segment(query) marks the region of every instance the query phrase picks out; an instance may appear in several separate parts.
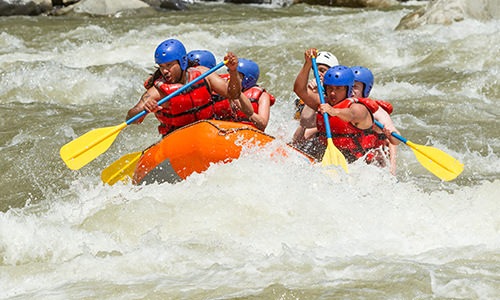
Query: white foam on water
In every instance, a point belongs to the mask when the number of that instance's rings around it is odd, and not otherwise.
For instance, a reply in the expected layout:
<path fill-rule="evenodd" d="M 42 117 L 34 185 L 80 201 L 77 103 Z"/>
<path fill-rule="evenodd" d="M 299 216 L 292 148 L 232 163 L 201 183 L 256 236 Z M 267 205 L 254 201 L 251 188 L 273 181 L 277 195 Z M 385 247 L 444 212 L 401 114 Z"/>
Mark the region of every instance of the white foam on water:
<path fill-rule="evenodd" d="M 32 112 L 34 103 L 47 104 L 50 113 L 31 127 L 24 127 L 8 136 L 0 148 L 19 155 L 11 158 L 26 161 L 22 166 L 39 186 L 41 196 L 32 204 L 0 213 L 0 282 L 0 298 L 100 297 L 131 286 L 128 297 L 145 298 L 152 291 L 167 291 L 179 299 L 219 288 L 225 297 L 251 296 L 276 282 L 297 289 L 338 287 L 350 280 L 361 283 L 396 277 L 425 278 L 424 292 L 440 297 L 498 298 L 498 290 L 494 291 L 500 225 L 498 201 L 499 180 L 498 139 L 483 132 L 495 125 L 498 66 L 498 21 L 480 22 L 466 20 L 448 27 L 431 25 L 414 30 L 398 32 L 392 29 L 407 11 L 386 12 L 374 10 L 330 16 L 339 9 L 305 7 L 310 16 L 280 17 L 263 21 L 255 17 L 248 23 L 222 20 L 219 25 L 164 21 L 115 34 L 112 28 L 93 24 L 80 26 L 45 43 L 40 49 L 31 49 L 29 41 L 9 33 L 0 33 L 0 64 L 2 80 L 1 103 L 6 109 L 23 103 Z M 268 132 L 286 142 L 298 123 L 290 120 L 293 80 L 303 61 L 303 51 L 311 46 L 333 51 L 343 64 L 365 64 L 377 73 L 373 96 L 392 101 L 397 109 L 393 118 L 404 136 L 419 144 L 430 144 L 465 163 L 464 173 L 453 182 L 440 182 L 416 161 L 414 153 L 406 145 L 400 145 L 397 179 L 386 170 L 360 164 L 351 164 L 349 176 L 337 168 L 335 176 L 320 166 L 312 166 L 302 158 L 269 159 L 272 148 L 258 153 L 248 150 L 242 158 L 229 164 L 212 166 L 206 173 L 193 175 L 182 183 L 135 187 L 128 185 L 103 186 L 97 177 L 102 169 L 124 152 L 138 151 L 155 138 L 153 120 L 120 134 L 112 149 L 83 170 L 71 173 L 62 167 L 57 152 L 61 145 L 78 136 L 104 107 L 116 106 L 119 121 L 143 91 L 142 80 L 153 67 L 153 52 L 158 43 L 169 37 L 180 38 L 188 49 L 210 49 L 220 61 L 227 50 L 236 50 L 261 65 L 261 84 L 278 97 Z M 61 108 L 88 108 L 56 124 Z M 39 134 L 41 123 L 52 125 L 57 136 Z M 54 174 L 55 187 L 46 183 L 50 174 Z M 446 107 L 437 100 L 444 97 L 450 105 Z M 44 156 L 46 149 L 56 149 L 53 154 Z M 466 122 L 473 117 L 483 123 Z M 468 78 L 464 84 L 455 78 Z"/>
<path fill-rule="evenodd" d="M 17 291 L 34 292 L 38 289 L 50 290 L 68 282 L 109 280 L 116 284 L 174 278 L 175 283 L 163 282 L 165 286 L 176 286 L 187 282 L 196 283 L 197 287 L 215 288 L 222 282 L 238 285 L 265 286 L 274 279 L 297 284 L 296 277 L 287 279 L 287 273 L 298 264 L 307 269 L 314 266 L 312 278 L 300 277 L 302 284 L 312 284 L 322 272 L 320 266 L 360 256 L 399 256 L 427 262 L 424 253 L 476 246 L 482 251 L 498 249 L 500 242 L 497 238 L 500 226 L 496 192 L 500 185 L 500 181 L 486 182 L 470 187 L 454 187 L 452 192 L 438 189 L 430 192 L 423 191 L 411 181 L 399 182 L 385 170 L 356 164 L 350 166 L 350 174 L 346 175 L 341 169 L 335 169 L 336 175 L 317 165 L 311 165 L 299 156 L 286 159 L 269 157 L 270 151 L 245 153 L 241 159 L 225 165 L 214 165 L 204 174 L 194 174 L 185 181 L 175 185 L 167 184 L 136 187 L 118 184 L 112 187 L 99 185 L 95 178 L 82 178 L 72 183 L 69 190 L 53 193 L 45 203 L 0 214 L 0 245 L 3 266 L 18 266 L 17 275 L 11 273 L 2 279 L 3 296 L 13 296 Z M 442 257 L 442 264 L 463 255 L 459 252 Z M 30 274 L 34 262 L 45 266 Z M 25 283 L 29 272 L 30 283 Z M 346 274 L 329 274 L 334 277 Z"/>

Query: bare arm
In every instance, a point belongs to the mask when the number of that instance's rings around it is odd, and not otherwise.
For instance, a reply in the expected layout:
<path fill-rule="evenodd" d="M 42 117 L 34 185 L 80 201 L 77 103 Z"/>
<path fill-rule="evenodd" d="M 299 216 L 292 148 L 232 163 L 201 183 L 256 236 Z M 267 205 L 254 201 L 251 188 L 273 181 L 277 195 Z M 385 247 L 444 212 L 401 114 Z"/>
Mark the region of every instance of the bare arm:
<path fill-rule="evenodd" d="M 345 121 L 352 123 L 356 127 L 363 130 L 373 127 L 373 121 L 369 111 L 364 105 L 357 103 L 353 103 L 350 107 L 346 108 L 335 108 L 327 104 L 321 104 L 318 110 L 322 113 L 327 113 L 332 116 L 336 116 Z"/>
<path fill-rule="evenodd" d="M 226 95 L 229 100 L 234 100 L 240 98 L 242 88 L 241 85 L 241 80 L 238 70 L 237 72 L 238 63 L 238 59 L 236 55 L 229 51 L 225 57 L 226 65 L 228 68 L 229 77 L 229 81 L 226 83 L 226 87 L 227 91 L 224 91 L 224 95 Z"/>
<path fill-rule="evenodd" d="M 161 95 L 157 88 L 153 86 L 146 91 L 141 97 L 137 104 L 127 112 L 126 120 L 127 120 L 133 117 L 144 110 L 146 110 L 148 113 L 157 111 L 163 108 L 156 102 L 160 99 Z M 140 124 L 144 119 L 144 117 L 136 121 L 135 124 Z"/>
<path fill-rule="evenodd" d="M 258 129 L 264 131 L 267 126 L 269 120 L 270 114 L 270 98 L 269 94 L 264 92 L 259 98 L 258 113 L 254 113 L 252 109 L 252 114 L 249 118 Z"/>
<path fill-rule="evenodd" d="M 250 101 L 241 91 L 241 78 L 239 72 L 237 71 L 238 63 L 238 59 L 236 55 L 229 51 L 225 58 L 226 62 L 227 61 L 226 65 L 228 68 L 230 80 L 227 83 L 227 97 L 230 102 L 234 102 L 241 111 L 251 120 L 252 116 L 254 113 L 253 107 Z"/>
<path fill-rule="evenodd" d="M 398 130 L 396 129 L 392 120 L 390 116 L 383 108 L 379 108 L 373 115 L 375 119 L 384 125 L 384 129 L 382 131 L 387 137 L 389 141 L 389 145 L 388 146 L 389 150 L 390 164 L 390 173 L 395 176 L 396 175 L 397 161 L 397 146 L 401 142 L 390 134 L 391 132 L 395 132 L 399 134 Z M 376 128 L 380 130 L 377 126 Z"/>
<path fill-rule="evenodd" d="M 305 104 L 315 110 L 317 109 L 320 103 L 320 99 L 318 94 L 308 87 L 308 83 L 310 71 L 312 67 L 312 56 L 317 54 L 317 51 L 314 47 L 305 51 L 304 56 L 305 59 L 304 64 L 298 74 L 294 83 L 294 91 L 299 98 L 303 100 Z"/>
<path fill-rule="evenodd" d="M 210 90 L 221 96 L 225 98 L 228 98 L 228 87 L 229 83 L 225 79 L 221 78 L 218 74 L 214 73 L 213 73 L 206 77 L 206 80 L 210 87 Z M 207 71 L 209 69 L 204 67 L 198 66 L 200 67 L 197 67 L 202 73 Z"/>
<path fill-rule="evenodd" d="M 390 173 L 395 176 L 396 175 L 397 161 L 397 148 L 398 146 L 391 143 L 389 143 L 389 147 L 390 165 Z"/>
<path fill-rule="evenodd" d="M 390 116 L 383 108 L 379 108 L 373 115 L 375 119 L 384 125 L 385 130 L 386 128 L 387 132 L 384 130 L 384 134 L 385 133 L 389 140 L 391 144 L 396 145 L 397 145 L 401 142 L 396 138 L 394 137 L 389 133 L 394 132 L 395 132 L 399 134 L 398 130 L 396 129 L 392 120 Z"/>

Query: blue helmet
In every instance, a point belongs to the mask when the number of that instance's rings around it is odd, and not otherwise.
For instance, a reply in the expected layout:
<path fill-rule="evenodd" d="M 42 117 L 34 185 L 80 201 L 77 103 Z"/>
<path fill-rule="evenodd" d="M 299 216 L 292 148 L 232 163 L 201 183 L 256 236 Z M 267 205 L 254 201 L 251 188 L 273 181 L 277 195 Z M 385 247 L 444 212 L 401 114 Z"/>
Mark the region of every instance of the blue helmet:
<path fill-rule="evenodd" d="M 368 68 L 360 66 L 355 66 L 351 67 L 351 69 L 354 73 L 355 81 L 362 82 L 364 85 L 362 96 L 364 98 L 368 97 L 373 86 L 374 82 L 374 77 L 372 73 Z"/>
<path fill-rule="evenodd" d="M 196 66 L 200 65 L 208 68 L 212 68 L 216 66 L 216 61 L 215 57 L 210 51 L 206 50 L 193 50 L 188 53 L 187 56 L 188 65 L 191 66 Z"/>
<path fill-rule="evenodd" d="M 173 39 L 167 39 L 158 45 L 155 52 L 155 64 L 161 64 L 166 63 L 177 60 L 182 70 L 185 70 L 187 67 L 186 50 L 183 44 L 179 40 Z"/>
<path fill-rule="evenodd" d="M 238 59 L 238 64 L 237 71 L 243 74 L 242 85 L 243 90 L 245 90 L 251 87 L 256 85 L 258 79 L 260 74 L 259 67 L 254 61 L 246 59 Z"/>
<path fill-rule="evenodd" d="M 331 68 L 324 74 L 324 78 L 323 82 L 324 86 L 328 85 L 339 86 L 347 86 L 347 97 L 351 97 L 354 83 L 354 74 L 350 68 L 342 65 L 338 65 Z M 326 86 L 325 89 L 326 91 Z"/>

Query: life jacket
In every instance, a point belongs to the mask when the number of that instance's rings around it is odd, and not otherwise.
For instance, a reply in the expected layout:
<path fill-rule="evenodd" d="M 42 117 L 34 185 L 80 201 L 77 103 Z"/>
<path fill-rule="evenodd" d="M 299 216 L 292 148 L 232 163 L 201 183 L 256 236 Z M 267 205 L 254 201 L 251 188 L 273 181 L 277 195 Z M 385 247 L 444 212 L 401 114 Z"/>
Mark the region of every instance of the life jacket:
<path fill-rule="evenodd" d="M 343 120 L 336 116 L 329 116 L 330 129 L 332 134 L 332 140 L 334 144 L 343 154 L 350 164 L 372 150 L 380 147 L 386 145 L 386 135 L 377 133 L 371 128 L 363 130 L 358 128 L 351 123 Z M 348 98 L 333 106 L 339 109 L 348 108 L 354 103 L 359 103 L 364 105 L 369 111 L 373 121 L 373 113 L 378 110 L 379 107 L 376 101 L 368 98 Z M 324 115 L 317 113 L 317 126 L 319 133 L 319 140 L 325 145 L 327 145 L 326 129 L 323 116 Z"/>
<path fill-rule="evenodd" d="M 253 109 L 255 113 L 258 113 L 259 105 L 259 100 L 261 96 L 266 90 L 258 86 L 254 86 L 244 91 L 243 94 L 248 98 L 252 105 Z M 252 123 L 247 116 L 240 110 L 236 111 L 236 115 L 233 119 L 234 121 L 243 123 L 253 125 L 253 121 Z M 270 98 L 270 106 L 274 105 L 275 101 L 275 97 L 272 95 L 268 93 Z"/>
<path fill-rule="evenodd" d="M 235 122 L 239 122 L 247 124 L 254 125 L 243 112 L 239 110 L 235 112 L 232 109 L 230 104 L 228 100 L 217 94 L 213 93 L 212 97 L 214 104 L 214 118 L 220 120 L 227 120 Z M 254 86 L 244 91 L 243 92 L 250 101 L 252 105 L 254 112 L 258 114 L 258 104 L 260 97 L 266 90 L 258 86 Z M 275 97 L 268 93 L 270 97 L 270 106 L 274 105 L 275 101 Z M 230 77 L 228 73 L 219 75 L 222 78 L 228 81 Z"/>
<path fill-rule="evenodd" d="M 172 98 L 166 103 L 164 108 L 154 114 L 160 122 L 159 130 L 160 134 L 164 135 L 180 127 L 190 124 L 199 120 L 212 119 L 214 115 L 212 96 L 207 81 L 204 79 L 197 82 L 180 94 Z M 157 86 L 161 91 L 168 95 L 176 91 L 184 85 L 175 83 L 177 84 L 158 83 Z M 201 72 L 195 68 L 187 68 L 188 83 L 200 76 Z"/>
<path fill-rule="evenodd" d="M 227 121 L 231 121 L 233 118 L 233 112 L 229 102 L 226 98 L 221 96 L 214 92 L 212 92 L 212 97 L 214 113 L 214 119 Z M 228 81 L 230 77 L 228 73 L 223 73 L 225 74 L 219 74 L 220 77 L 225 80 Z"/>
<path fill-rule="evenodd" d="M 393 111 L 393 107 L 391 103 L 383 100 L 372 100 L 374 101 L 383 109 L 389 114 L 391 114 Z"/>

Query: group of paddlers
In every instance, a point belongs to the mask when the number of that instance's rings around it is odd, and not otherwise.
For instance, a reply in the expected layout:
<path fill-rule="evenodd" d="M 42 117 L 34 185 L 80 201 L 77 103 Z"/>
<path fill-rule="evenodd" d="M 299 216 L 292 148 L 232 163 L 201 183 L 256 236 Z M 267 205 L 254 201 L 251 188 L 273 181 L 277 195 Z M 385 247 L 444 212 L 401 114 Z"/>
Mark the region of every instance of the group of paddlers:
<path fill-rule="evenodd" d="M 391 173 L 395 174 L 396 166 L 396 151 L 399 141 L 391 136 L 391 132 L 397 131 L 391 119 L 392 105 L 388 102 L 368 98 L 374 83 L 373 73 L 367 68 L 360 66 L 349 67 L 339 64 L 337 59 L 332 53 L 311 48 L 304 51 L 304 63 L 294 82 L 294 91 L 297 96 L 295 117 L 301 121 L 293 137 L 292 145 L 320 161 L 327 146 L 327 133 L 330 132 L 333 143 L 340 151 L 349 163 L 360 159 L 385 167 L 389 161 Z M 257 84 L 260 72 L 258 64 L 250 59 L 238 58 L 233 52 L 228 52 L 224 58 L 224 64 L 227 68 L 227 74 L 214 73 L 214 69 L 218 67 L 214 56 L 209 50 L 195 50 L 188 52 L 181 41 L 174 39 L 167 39 L 158 45 L 155 52 L 155 62 L 158 68 L 144 83 L 146 90 L 136 105 L 128 111 L 127 120 L 145 110 L 154 114 L 160 122 L 159 132 L 164 136 L 177 129 L 200 120 L 213 119 L 246 123 L 264 131 L 269 121 L 271 107 L 275 101 L 275 97 Z M 197 82 L 184 91 L 160 105 L 157 103 L 192 80 Z M 317 78 L 310 80 L 310 73 L 313 68 L 313 62 L 317 68 Z M 200 81 L 196 79 L 205 72 L 213 72 Z M 376 125 L 376 120 L 383 125 L 383 129 Z M 136 123 L 142 122 L 143 118 L 139 118 Z"/>

